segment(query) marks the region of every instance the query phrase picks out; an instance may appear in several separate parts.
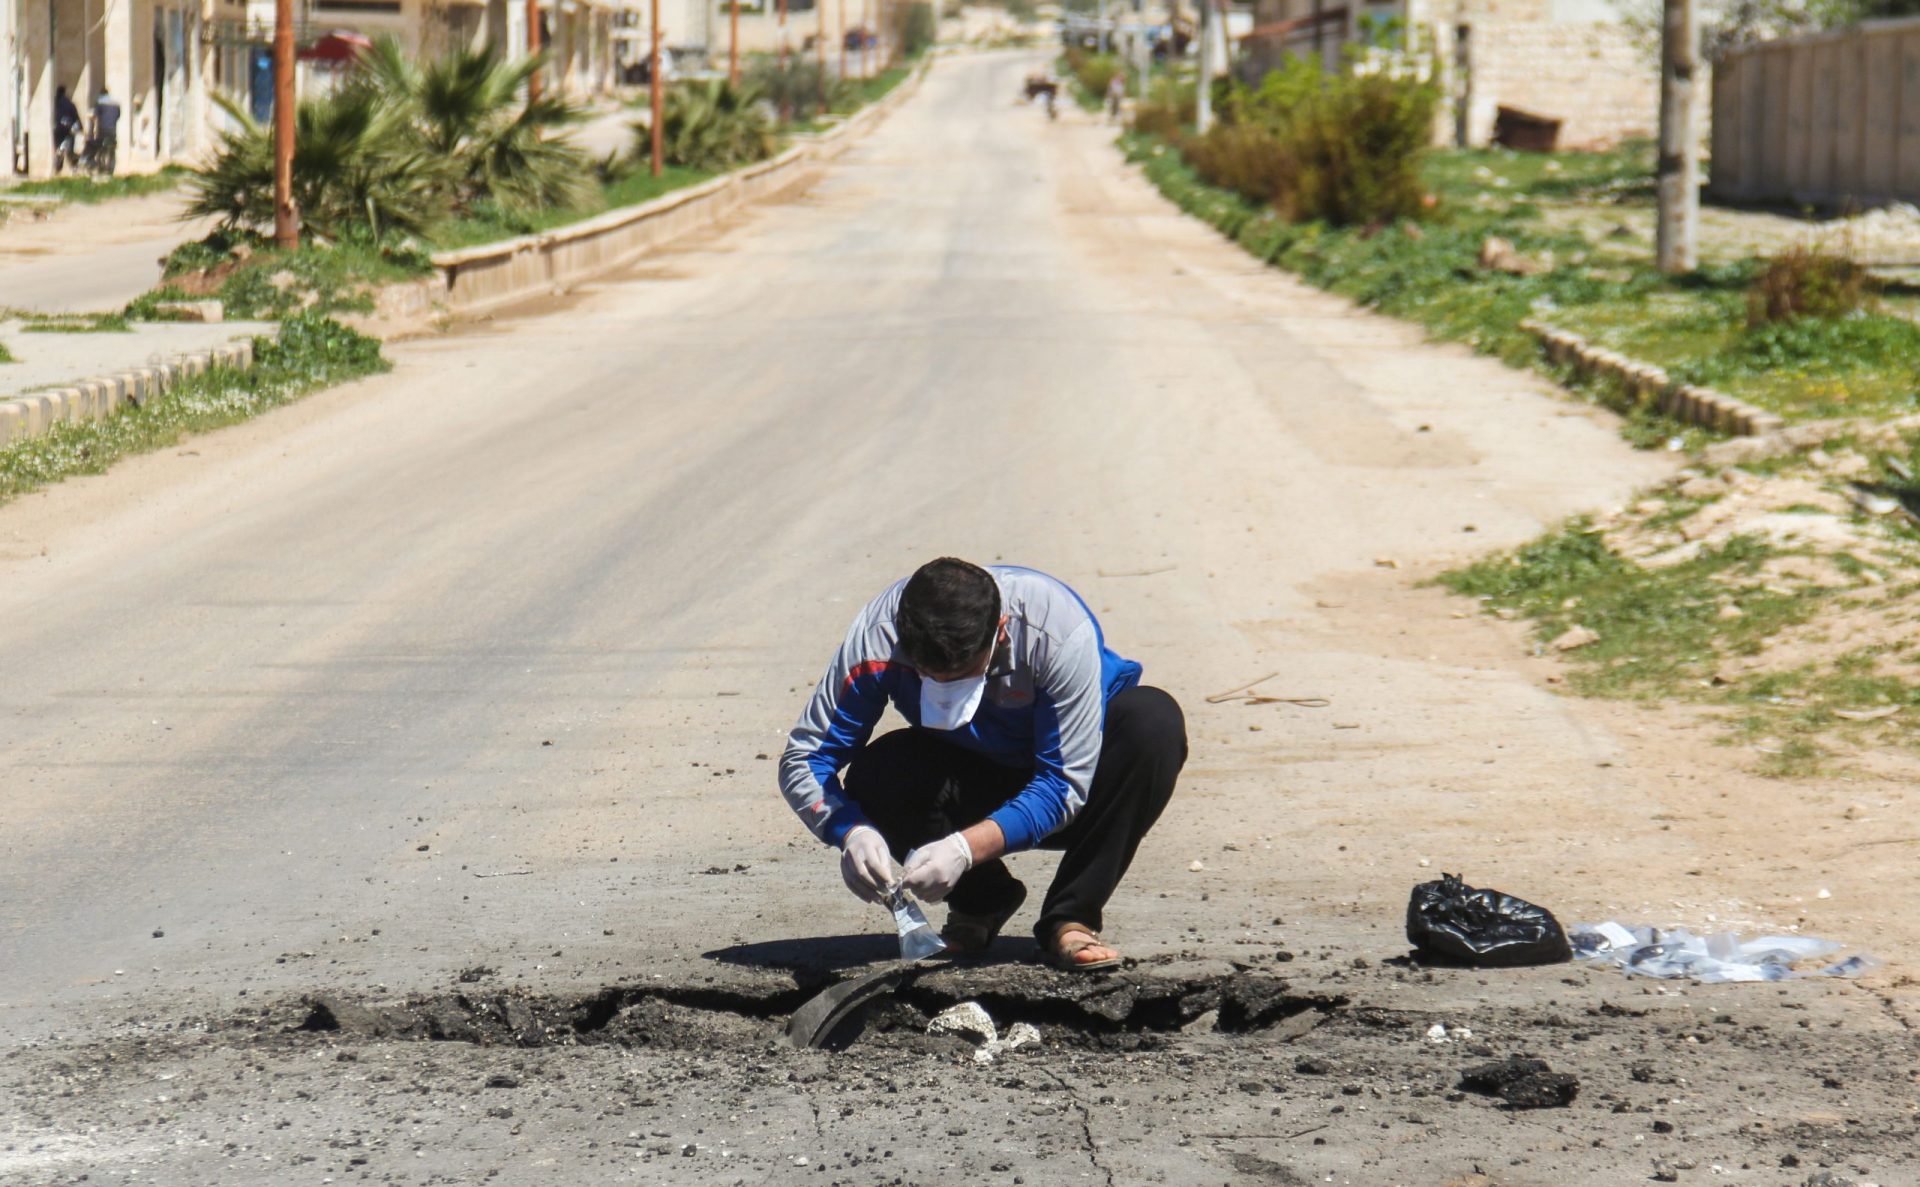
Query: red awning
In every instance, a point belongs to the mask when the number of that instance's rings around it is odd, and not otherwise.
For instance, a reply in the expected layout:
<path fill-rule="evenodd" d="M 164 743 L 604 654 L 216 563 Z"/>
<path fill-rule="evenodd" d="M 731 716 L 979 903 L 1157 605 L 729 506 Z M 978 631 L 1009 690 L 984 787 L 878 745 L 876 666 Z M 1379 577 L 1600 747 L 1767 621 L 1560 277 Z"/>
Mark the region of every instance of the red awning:
<path fill-rule="evenodd" d="M 311 45 L 297 51 L 297 60 L 314 62 L 345 63 L 353 61 L 372 46 L 371 39 L 361 34 L 349 31 L 334 31 L 321 36 Z"/>

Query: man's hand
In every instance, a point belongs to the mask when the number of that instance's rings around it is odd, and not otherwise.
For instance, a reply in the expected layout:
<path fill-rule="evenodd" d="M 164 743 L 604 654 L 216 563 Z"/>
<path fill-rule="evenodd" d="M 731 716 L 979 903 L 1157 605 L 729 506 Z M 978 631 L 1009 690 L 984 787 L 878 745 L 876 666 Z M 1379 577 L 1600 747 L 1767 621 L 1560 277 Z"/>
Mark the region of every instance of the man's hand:
<path fill-rule="evenodd" d="M 957 832 L 911 851 L 907 856 L 905 864 L 906 887 L 926 902 L 940 902 L 949 894 L 959 879 L 973 864 L 972 848 L 965 836 Z"/>
<path fill-rule="evenodd" d="M 886 889 L 897 880 L 894 864 L 886 842 L 878 830 L 869 825 L 858 825 L 848 832 L 843 840 L 841 872 L 847 888 L 864 901 L 872 903 L 884 903 Z"/>

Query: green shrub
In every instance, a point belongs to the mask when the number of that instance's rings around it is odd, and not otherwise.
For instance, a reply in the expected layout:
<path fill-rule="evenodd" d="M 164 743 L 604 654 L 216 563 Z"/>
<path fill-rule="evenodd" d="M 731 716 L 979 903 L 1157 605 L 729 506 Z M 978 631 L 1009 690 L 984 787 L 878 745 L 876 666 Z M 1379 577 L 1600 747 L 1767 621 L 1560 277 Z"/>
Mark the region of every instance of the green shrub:
<path fill-rule="evenodd" d="M 337 240 L 357 233 L 379 237 L 422 233 L 451 209 L 444 164 L 427 153 L 410 133 L 404 114 L 385 104 L 371 87 L 347 86 L 330 96 L 301 102 L 295 115 L 296 137 L 292 166 L 293 194 L 304 231 Z M 274 132 L 228 100 L 217 99 L 240 126 L 224 132 L 212 161 L 192 172 L 188 215 L 218 217 L 224 227 L 269 230 L 274 224 Z"/>
<path fill-rule="evenodd" d="M 1872 283 L 1867 271 L 1847 255 L 1830 253 L 1818 247 L 1798 245 L 1768 261 L 1748 290 L 1748 323 L 1754 327 L 1806 318 L 1837 319 L 1868 307 L 1872 296 Z"/>
<path fill-rule="evenodd" d="M 1180 83 L 1173 79 L 1162 77 L 1153 83 L 1145 100 L 1136 105 L 1132 127 L 1135 132 L 1174 141 L 1195 121 L 1197 102 L 1193 85 Z"/>
<path fill-rule="evenodd" d="M 1218 106 L 1222 127 L 1237 129 L 1185 140 L 1181 147 L 1206 181 L 1272 204 L 1290 221 L 1324 221 L 1333 225 L 1382 224 L 1423 214 L 1422 162 L 1428 146 L 1438 94 L 1430 84 L 1385 73 L 1356 74 L 1351 67 L 1328 75 L 1313 62 L 1297 59 L 1265 77 L 1257 89 L 1233 83 L 1222 90 Z"/>
<path fill-rule="evenodd" d="M 581 118 L 581 109 L 550 96 L 529 105 L 521 96 L 528 78 L 542 63 L 541 57 L 509 62 L 493 47 L 457 50 L 422 66 L 407 58 L 391 38 L 382 38 L 359 61 L 336 92 L 298 104 L 293 194 L 304 231 L 327 239 L 366 238 L 376 242 L 423 234 L 438 221 L 484 202 L 525 209 L 577 205 L 593 195 L 592 160 L 557 131 Z M 273 226 L 273 131 L 227 100 L 220 101 L 239 126 L 225 133 L 211 161 L 192 171 L 190 214 L 217 216 L 225 229 L 265 231 Z"/>
<path fill-rule="evenodd" d="M 684 81 L 669 88 L 664 97 L 662 119 L 663 156 L 668 164 L 717 173 L 772 156 L 776 142 L 772 121 L 766 112 L 763 93 L 748 83 L 736 88 L 723 79 Z M 636 160 L 650 152 L 647 125 L 638 122 L 634 126 L 638 138 L 633 151 Z"/>
<path fill-rule="evenodd" d="M 917 57 L 933 45 L 938 36 L 938 19 L 932 5 L 925 0 L 911 0 L 911 2 L 893 5 L 891 11 L 895 41 L 907 58 Z"/>
<path fill-rule="evenodd" d="M 1287 146 L 1275 130 L 1265 124 L 1216 122 L 1205 136 L 1188 136 L 1181 142 L 1185 156 L 1202 177 L 1214 185 L 1233 191 L 1256 203 L 1279 205 L 1298 171 Z"/>
<path fill-rule="evenodd" d="M 1067 64 L 1083 92 L 1097 100 L 1104 97 L 1112 79 L 1123 72 L 1124 65 L 1116 55 L 1091 53 L 1076 47 L 1066 51 Z"/>
<path fill-rule="evenodd" d="M 1283 137 L 1294 157 L 1297 170 L 1280 209 L 1288 218 L 1321 220 L 1335 224 L 1365 224 L 1419 216 L 1422 212 L 1421 161 L 1429 145 L 1438 93 L 1426 83 L 1377 75 L 1333 75 L 1282 124 Z"/>
<path fill-rule="evenodd" d="M 823 110 L 845 112 L 857 108 L 861 101 L 859 87 L 851 80 L 836 78 L 822 68 L 815 59 L 795 53 L 783 65 L 777 56 L 768 55 L 752 63 L 747 73 L 747 85 L 766 99 L 787 119 L 806 118 Z"/>

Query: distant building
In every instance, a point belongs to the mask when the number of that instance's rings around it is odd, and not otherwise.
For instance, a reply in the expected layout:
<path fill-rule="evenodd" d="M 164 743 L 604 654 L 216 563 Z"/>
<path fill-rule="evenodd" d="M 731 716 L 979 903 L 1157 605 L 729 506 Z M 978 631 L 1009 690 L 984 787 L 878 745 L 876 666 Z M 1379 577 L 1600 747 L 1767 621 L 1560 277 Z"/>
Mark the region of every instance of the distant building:
<path fill-rule="evenodd" d="M 1351 0 L 1256 0 L 1254 29 L 1242 41 L 1242 73 L 1256 78 L 1289 57 L 1319 55 L 1331 66 L 1351 45 L 1395 42 L 1422 52 L 1437 50 L 1441 79 L 1450 107 L 1446 138 L 1463 145 L 1483 146 L 1492 141 L 1500 107 L 1559 123 L 1559 147 L 1601 147 L 1629 137 L 1652 135 L 1658 127 L 1659 75 L 1656 59 L 1630 34 L 1612 0 Z"/>
<path fill-rule="evenodd" d="M 209 14 L 202 0 L 0 0 L 0 127 L 9 148 L 8 172 L 33 176 L 50 175 L 53 161 L 53 99 L 57 88 L 64 86 L 87 118 L 102 91 L 110 92 L 123 111 L 117 135 L 119 169 L 142 172 L 189 154 L 206 143 L 210 51 L 205 33 Z"/>
<path fill-rule="evenodd" d="M 86 116 L 102 89 L 110 90 L 123 112 L 118 138 L 118 168 L 138 173 L 190 159 L 215 144 L 220 129 L 232 122 L 211 99 L 218 92 L 263 121 L 270 116 L 273 88 L 271 53 L 274 17 L 273 0 L 0 0 L 0 130 L 9 151 L 3 174 L 45 177 L 53 166 L 53 96 L 64 85 Z M 429 56 L 457 46 L 495 41 L 517 54 L 527 46 L 525 0 L 297 0 L 295 33 L 302 59 L 297 71 L 304 94 L 337 78 L 349 60 L 328 50 L 389 33 L 411 52 Z M 618 84 L 616 32 L 649 0 L 540 0 L 543 41 L 554 62 L 548 76 L 562 93 L 578 96 L 606 92 Z M 687 34 L 704 43 L 708 0 L 662 0 L 666 14 L 679 13 Z M 671 38 L 676 17 L 662 15 Z"/>

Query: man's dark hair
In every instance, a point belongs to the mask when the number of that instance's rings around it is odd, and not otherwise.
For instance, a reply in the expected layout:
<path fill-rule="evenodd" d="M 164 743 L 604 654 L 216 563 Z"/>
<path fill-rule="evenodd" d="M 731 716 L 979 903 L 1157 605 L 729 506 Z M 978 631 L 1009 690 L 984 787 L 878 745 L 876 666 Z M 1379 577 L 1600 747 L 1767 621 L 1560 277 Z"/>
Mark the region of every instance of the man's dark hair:
<path fill-rule="evenodd" d="M 901 597 L 896 622 L 900 652 L 909 663 L 924 671 L 949 674 L 968 665 L 993 643 L 1000 615 L 999 588 L 990 573 L 980 567 L 955 558 L 945 557 L 924 564 L 909 578 Z"/>

